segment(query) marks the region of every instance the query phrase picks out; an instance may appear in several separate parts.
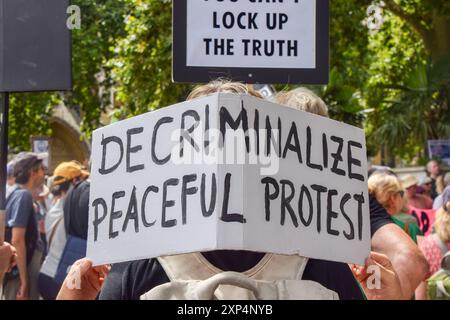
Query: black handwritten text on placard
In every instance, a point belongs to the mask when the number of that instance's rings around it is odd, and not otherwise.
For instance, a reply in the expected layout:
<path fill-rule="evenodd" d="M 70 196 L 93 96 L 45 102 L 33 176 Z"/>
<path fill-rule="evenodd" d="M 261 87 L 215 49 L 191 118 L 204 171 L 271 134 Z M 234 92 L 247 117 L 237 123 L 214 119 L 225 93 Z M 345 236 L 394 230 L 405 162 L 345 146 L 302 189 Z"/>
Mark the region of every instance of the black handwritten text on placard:
<path fill-rule="evenodd" d="M 226 106 L 220 108 L 218 124 L 222 139 L 216 146 L 222 150 L 226 144 L 226 131 L 230 130 L 247 132 L 252 125 L 262 130 L 255 131 L 258 136 L 253 141 L 267 140 L 267 144 L 260 149 L 250 145 L 251 139 L 245 138 L 246 151 L 257 150 L 268 156 L 274 155 L 280 159 L 285 159 L 292 154 L 298 161 L 297 165 L 319 172 L 328 171 L 334 175 L 364 182 L 364 177 L 361 170 L 361 160 L 354 156 L 354 150 L 363 148 L 360 142 L 333 135 L 328 135 L 310 126 L 302 127 L 294 121 L 285 122 L 279 117 L 261 116 L 256 108 L 251 115 L 243 105 L 239 114 L 233 117 Z M 119 190 L 113 193 L 110 199 L 100 198 L 93 200 L 92 205 L 94 209 L 94 241 L 97 241 L 99 225 L 103 223 L 109 224 L 109 239 L 118 237 L 120 230 L 125 233 L 131 225 L 136 233 L 143 228 L 153 227 L 157 223 L 163 228 L 173 228 L 188 223 L 191 212 L 187 212 L 187 200 L 195 198 L 201 202 L 202 213 L 205 218 L 209 217 L 219 203 L 217 192 L 218 187 L 215 175 L 197 174 L 190 173 L 179 177 L 169 177 L 160 185 L 149 185 L 143 190 L 139 190 L 142 197 L 138 198 L 135 185 L 129 190 Z M 271 201 L 278 199 L 281 204 L 280 226 L 290 223 L 297 228 L 314 225 L 318 233 L 323 230 L 331 235 L 338 236 L 342 234 L 347 240 L 362 239 L 362 204 L 366 201 L 361 193 L 341 193 L 337 190 L 323 185 L 296 185 L 288 179 L 277 180 L 273 178 L 267 177 L 260 180 L 266 192 L 260 197 L 265 204 L 265 218 L 268 223 L 272 220 Z M 148 127 L 136 127 L 128 129 L 124 140 L 118 135 L 102 136 L 101 142 L 102 150 L 100 166 L 97 170 L 103 176 L 124 170 L 128 173 L 143 171 L 149 165 L 165 167 L 171 160 L 172 155 L 160 153 L 157 147 L 171 142 L 169 137 L 158 132 L 164 128 L 168 132 L 181 128 L 184 133 L 179 139 L 181 145 L 191 146 L 195 150 L 210 143 L 205 132 L 203 141 L 198 141 L 193 133 L 194 128 L 202 127 L 206 132 L 209 128 L 209 106 L 205 105 L 203 114 L 191 109 L 183 112 L 179 122 L 175 124 L 174 117 L 163 116 L 155 120 L 155 124 Z M 220 219 L 224 222 L 247 223 L 242 213 L 228 212 L 230 186 L 233 182 L 233 176 L 229 172 L 225 177 L 223 188 L 224 192 L 220 205 Z M 140 163 L 133 158 L 145 149 L 143 145 L 134 142 L 134 138 L 141 135 L 147 135 L 146 141 L 150 141 L 151 156 L 147 156 L 148 163 Z M 334 230 L 333 222 L 340 214 L 348 224 L 345 230 Z M 168 198 L 168 189 L 178 189 L 179 198 Z M 176 203 L 181 204 L 181 213 L 169 212 Z M 321 150 L 322 157 L 313 160 L 312 150 Z M 349 207 L 358 212 L 356 218 L 351 218 L 347 213 Z M 339 206 L 335 208 L 331 205 L 334 198 L 339 200 Z M 273 129 L 279 130 L 276 140 L 272 136 Z M 157 196 L 163 200 L 156 204 L 152 198 Z M 117 204 L 123 198 L 120 211 Z"/>
<path fill-rule="evenodd" d="M 281 57 L 285 56 L 290 57 L 297 57 L 299 53 L 299 44 L 298 40 L 292 39 L 254 39 L 250 38 L 237 40 L 232 38 L 215 38 L 209 37 L 203 39 L 204 47 L 204 51 L 207 56 L 211 55 L 220 56 L 220 55 L 233 56 L 238 48 L 240 54 L 247 56 L 265 56 L 269 57 L 276 56 Z M 258 30 L 262 29 L 268 31 L 277 30 L 282 31 L 290 19 L 288 14 L 283 12 L 267 12 L 264 14 L 257 12 L 251 12 L 247 11 L 243 12 L 225 11 L 226 12 L 212 11 L 211 14 L 212 29 L 225 30 Z M 286 1 L 248 1 L 249 3 L 258 4 L 276 3 L 281 5 Z M 236 0 L 230 2 L 230 10 L 234 9 L 231 4 L 240 2 Z M 226 1 L 215 0 L 221 3 Z M 297 3 L 300 1 L 296 0 L 293 3 Z"/>

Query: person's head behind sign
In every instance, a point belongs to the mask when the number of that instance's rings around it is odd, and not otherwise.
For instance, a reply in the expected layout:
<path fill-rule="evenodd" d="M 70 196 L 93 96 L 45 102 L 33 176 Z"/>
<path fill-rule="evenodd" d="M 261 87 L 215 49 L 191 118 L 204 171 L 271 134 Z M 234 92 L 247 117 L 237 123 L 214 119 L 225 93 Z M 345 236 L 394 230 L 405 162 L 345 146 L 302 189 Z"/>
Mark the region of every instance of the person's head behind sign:
<path fill-rule="evenodd" d="M 201 97 L 220 92 L 222 93 L 245 94 L 251 95 L 262 99 L 264 98 L 260 93 L 252 88 L 252 87 L 242 83 L 237 82 L 233 82 L 226 80 L 222 79 L 218 79 L 210 82 L 207 84 L 198 86 L 191 91 L 186 100 L 192 100 Z"/>
<path fill-rule="evenodd" d="M 287 91 L 278 93 L 275 98 L 275 102 L 295 109 L 319 115 L 326 117 L 329 117 L 328 112 L 328 108 L 323 100 L 310 90 L 302 87 Z"/>

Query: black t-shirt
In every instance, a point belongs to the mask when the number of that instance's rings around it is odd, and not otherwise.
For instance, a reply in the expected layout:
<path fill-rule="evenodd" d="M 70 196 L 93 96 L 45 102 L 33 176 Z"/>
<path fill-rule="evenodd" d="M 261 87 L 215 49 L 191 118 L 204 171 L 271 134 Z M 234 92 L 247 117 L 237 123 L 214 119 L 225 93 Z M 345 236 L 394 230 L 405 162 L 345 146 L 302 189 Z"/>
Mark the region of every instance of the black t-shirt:
<path fill-rule="evenodd" d="M 99 299 L 104 300 L 138 300 L 140 296 L 155 287 L 170 281 L 157 259 L 146 259 L 137 261 L 114 264 L 107 278 L 100 294 Z M 325 287 L 336 292 L 342 300 L 359 300 L 364 298 L 363 294 L 347 264 L 335 262 L 313 259 L 309 259 L 302 278 L 304 280 L 316 281 Z M 221 270 L 228 271 L 243 272 L 252 268 L 263 258 L 264 253 L 251 252 L 247 251 L 237 251 L 220 250 L 202 253 L 209 262 Z M 383 207 L 377 202 L 375 198 L 370 197 L 370 208 L 371 236 L 384 225 L 392 222 L 391 218 Z"/>
<path fill-rule="evenodd" d="M 40 241 L 39 236 L 37 215 L 35 211 L 31 192 L 26 189 L 16 187 L 8 197 L 6 201 L 6 214 L 5 241 L 11 242 L 12 236 L 13 228 L 25 228 L 25 240 L 27 263 L 30 263 L 34 253 L 35 249 L 42 251 L 43 244 Z"/>
<path fill-rule="evenodd" d="M 87 240 L 88 227 L 89 215 L 89 199 L 90 183 L 87 181 L 83 181 L 77 183 L 69 192 L 64 203 L 64 220 L 66 232 L 70 235 L 83 239 Z"/>
<path fill-rule="evenodd" d="M 140 296 L 155 287 L 170 281 L 157 259 L 149 259 L 138 261 L 121 263 L 113 265 L 104 285 L 99 297 L 100 300 L 138 300 Z M 363 295 L 348 266 L 343 263 L 332 262 L 313 259 L 309 259 L 303 275 L 303 280 L 310 280 L 318 282 L 329 289 L 337 292 L 341 300 L 359 300 L 363 299 Z M 238 251 L 224 251 L 203 253 L 210 263 L 217 267 L 235 264 L 243 259 L 248 263 L 253 259 L 252 267 L 258 263 L 264 255 L 264 253 Z M 241 272 L 246 270 L 241 267 L 236 269 L 230 268 L 223 268 L 222 270 Z M 216 260 L 210 261 L 211 256 L 219 258 L 220 263 Z"/>
<path fill-rule="evenodd" d="M 371 232 L 371 236 L 372 238 L 375 233 L 375 232 L 383 226 L 390 223 L 394 223 L 390 216 L 387 212 L 385 208 L 377 201 L 375 197 L 371 196 L 369 196 L 369 202 L 370 220 Z"/>

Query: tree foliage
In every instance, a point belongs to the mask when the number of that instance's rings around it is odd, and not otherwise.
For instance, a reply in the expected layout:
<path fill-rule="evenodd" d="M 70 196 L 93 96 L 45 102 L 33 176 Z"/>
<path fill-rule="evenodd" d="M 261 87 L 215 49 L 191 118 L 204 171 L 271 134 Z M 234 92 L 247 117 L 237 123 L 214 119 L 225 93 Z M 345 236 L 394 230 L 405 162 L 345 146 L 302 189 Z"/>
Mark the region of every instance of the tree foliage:
<path fill-rule="evenodd" d="M 65 96 L 65 102 L 67 106 L 79 108 L 81 112 L 81 129 L 89 136 L 91 131 L 100 125 L 101 116 L 110 102 L 110 90 L 114 84 L 112 80 L 111 69 L 108 65 L 108 61 L 112 59 L 116 54 L 117 41 L 126 35 L 124 18 L 131 9 L 124 0 L 106 0 L 102 1 L 82 0 L 76 0 L 71 2 L 81 8 L 81 29 L 72 31 L 73 43 L 73 91 Z"/>
<path fill-rule="evenodd" d="M 125 19 L 126 36 L 119 40 L 116 48 L 117 56 L 108 63 L 114 73 L 114 79 L 117 85 L 117 101 L 121 107 L 115 115 L 122 118 L 139 114 L 175 103 L 185 99 L 189 90 L 193 86 L 172 83 L 171 78 L 172 43 L 172 8 L 171 1 L 154 1 L 126 0 L 127 4 L 133 9 Z"/>
<path fill-rule="evenodd" d="M 50 135 L 50 127 L 48 122 L 48 118 L 51 113 L 52 107 L 58 103 L 56 97 L 51 93 L 16 93 L 10 95 L 9 126 L 9 152 L 16 153 L 23 150 L 30 150 L 31 148 L 30 138 L 33 136 L 46 135 Z"/>
<path fill-rule="evenodd" d="M 371 58 L 368 71 L 369 77 L 365 85 L 367 89 L 364 98 L 367 107 L 373 110 L 369 115 L 367 123 L 368 140 L 373 144 L 386 149 L 390 159 L 394 161 L 394 155 L 399 155 L 408 161 L 418 157 L 425 161 L 426 142 L 430 139 L 450 138 L 450 114 L 448 105 L 450 88 L 450 51 L 448 47 L 450 38 L 434 40 L 430 40 L 440 34 L 443 20 L 450 22 L 450 17 L 448 9 L 443 1 L 386 1 L 385 21 L 381 30 L 369 35 L 369 50 Z M 442 49 L 447 45 L 447 51 Z"/>
<path fill-rule="evenodd" d="M 424 148 L 426 140 L 432 138 L 449 138 L 450 113 L 448 109 L 450 64 L 450 2 L 446 0 L 332 0 L 330 22 L 330 82 L 324 86 L 313 86 L 329 106 L 331 116 L 337 120 L 360 126 L 365 126 L 373 154 L 383 146 L 392 153 L 410 159 Z M 95 128 L 103 124 L 100 117 L 112 107 L 112 119 L 122 119 L 184 100 L 192 85 L 171 83 L 172 36 L 172 5 L 170 0 L 157 1 L 149 0 L 74 0 L 73 4 L 80 5 L 82 16 L 82 29 L 73 31 L 73 69 L 74 85 L 73 92 L 63 96 L 66 105 L 80 110 L 83 131 L 88 135 Z M 45 134 L 49 128 L 46 120 L 58 95 L 46 94 L 13 95 L 11 123 L 11 141 L 14 146 L 28 146 L 29 134 Z M 371 31 L 367 28 L 368 8 L 372 4 L 382 5 L 384 22 L 379 30 Z M 277 89 L 288 89 L 292 86 L 278 86 Z M 115 96 L 112 106 L 111 91 Z"/>

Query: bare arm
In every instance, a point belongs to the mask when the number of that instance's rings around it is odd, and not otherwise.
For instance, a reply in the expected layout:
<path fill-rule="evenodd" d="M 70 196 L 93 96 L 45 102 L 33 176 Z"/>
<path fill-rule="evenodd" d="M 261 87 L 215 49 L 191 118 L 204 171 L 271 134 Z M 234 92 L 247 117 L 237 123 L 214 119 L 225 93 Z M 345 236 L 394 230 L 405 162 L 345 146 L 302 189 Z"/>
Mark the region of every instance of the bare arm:
<path fill-rule="evenodd" d="M 396 225 L 391 223 L 383 226 L 375 232 L 372 238 L 372 250 L 386 255 L 390 260 L 400 280 L 403 295 L 402 299 L 411 299 L 415 290 L 423 280 L 427 277 L 429 270 L 428 262 L 412 239 L 400 228 Z"/>
<path fill-rule="evenodd" d="M 28 278 L 27 261 L 27 257 L 25 237 L 26 229 L 22 228 L 14 227 L 12 230 L 12 245 L 16 248 L 17 254 L 17 265 L 19 270 L 20 280 L 20 288 L 17 294 L 17 299 L 27 299 L 28 295 Z"/>
<path fill-rule="evenodd" d="M 3 245 L 0 245 L 0 287 L 3 280 L 3 277 L 5 273 L 10 271 L 13 266 L 14 266 L 16 257 L 16 251 L 14 247 L 9 244 L 5 242 L 4 241 Z"/>
<path fill-rule="evenodd" d="M 418 300 L 427 300 L 426 288 L 427 286 L 425 281 L 423 281 L 417 288 L 415 291 L 415 299 Z"/>

